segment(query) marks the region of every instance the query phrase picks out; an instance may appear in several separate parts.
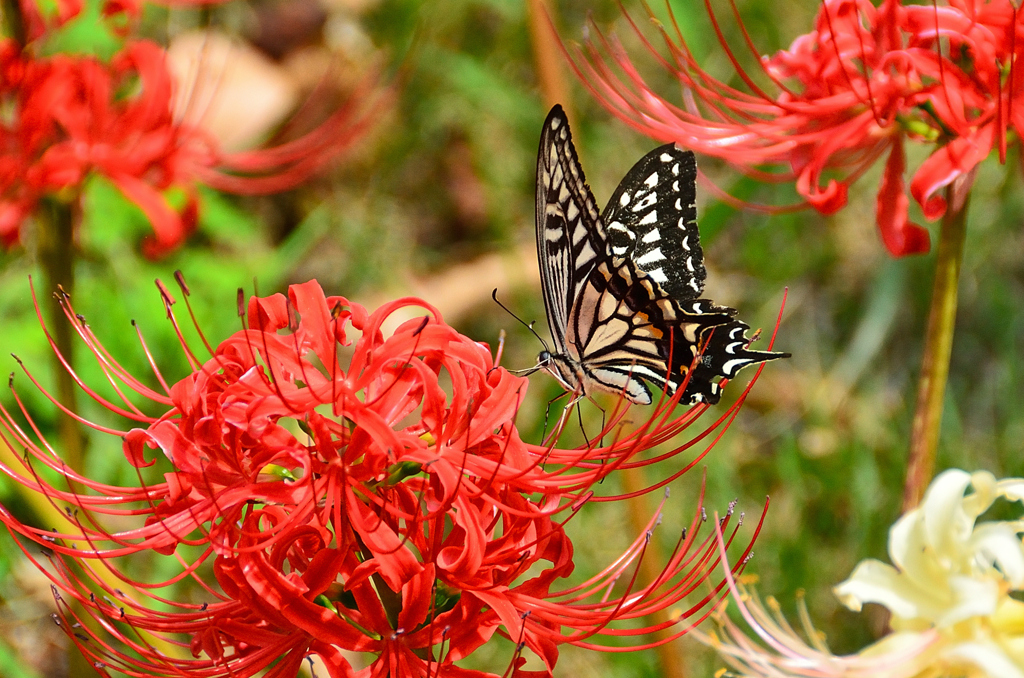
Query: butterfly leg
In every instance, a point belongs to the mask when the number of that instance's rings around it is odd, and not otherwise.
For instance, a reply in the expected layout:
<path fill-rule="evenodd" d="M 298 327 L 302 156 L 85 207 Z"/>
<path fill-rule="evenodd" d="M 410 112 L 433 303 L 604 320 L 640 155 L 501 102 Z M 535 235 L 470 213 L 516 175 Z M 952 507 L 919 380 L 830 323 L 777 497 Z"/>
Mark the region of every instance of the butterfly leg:
<path fill-rule="evenodd" d="M 577 398 L 566 407 L 569 407 L 575 404 L 580 428 L 588 448 L 593 447 L 592 442 L 586 432 L 583 424 L 581 407 L 579 406 L 583 396 Z M 600 429 L 601 433 L 601 437 L 597 444 L 603 447 L 603 440 L 607 417 L 607 412 L 598 402 L 591 397 L 588 398 L 602 414 L 602 421 Z"/>
<path fill-rule="evenodd" d="M 607 424 L 607 413 L 605 409 L 591 397 L 591 402 L 599 409 L 602 415 L 602 419 L 600 431 L 601 431 L 601 437 L 597 444 L 601 447 L 605 446 L 604 445 L 603 440 Z"/>
<path fill-rule="evenodd" d="M 564 406 L 555 428 L 552 432 L 553 439 L 556 441 L 563 431 L 569 416 L 574 409 L 577 414 L 581 432 L 587 445 L 588 449 L 592 446 L 591 441 L 585 430 L 582 418 L 582 412 L 580 407 L 580 403 L 585 396 L 582 394 L 574 393 L 572 399 Z M 548 402 L 548 414 L 550 411 L 550 406 L 563 396 L 559 396 Z M 547 424 L 547 413 L 545 419 L 545 431 Z M 598 404 L 598 408 L 605 412 Z M 571 392 L 567 391 L 563 395 Z"/>
<path fill-rule="evenodd" d="M 592 447 L 589 437 L 586 433 L 582 418 L 582 410 L 580 404 L 581 399 L 577 398 L 570 406 L 575 405 L 575 408 L 580 428 L 588 449 Z"/>
<path fill-rule="evenodd" d="M 569 391 L 565 391 L 547 402 L 544 420 L 544 425 L 542 433 L 542 440 L 546 440 L 551 407 L 554 403 L 561 399 L 570 393 Z M 561 425 L 555 429 L 560 433 L 561 429 Z"/>

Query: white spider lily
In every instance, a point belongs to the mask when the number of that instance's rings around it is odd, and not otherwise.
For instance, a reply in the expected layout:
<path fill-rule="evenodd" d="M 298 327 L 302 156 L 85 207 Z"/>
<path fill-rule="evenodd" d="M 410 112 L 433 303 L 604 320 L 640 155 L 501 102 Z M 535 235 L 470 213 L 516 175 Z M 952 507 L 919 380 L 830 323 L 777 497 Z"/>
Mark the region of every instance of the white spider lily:
<path fill-rule="evenodd" d="M 1024 498 L 1024 478 L 997 480 L 991 473 L 949 470 L 934 479 L 921 506 L 902 516 L 890 530 L 888 551 L 892 565 L 871 559 L 861 562 L 850 577 L 833 590 L 846 607 L 859 611 L 864 603 L 878 603 L 890 611 L 892 633 L 855 654 L 840 657 L 830 652 L 801 604 L 802 635 L 796 632 L 781 615 L 774 600 L 768 599 L 769 612 L 758 598 L 730 581 L 742 617 L 761 642 L 756 642 L 724 615 L 719 616 L 722 636 L 695 634 L 718 651 L 737 675 L 749 677 L 852 678 L 933 678 L 946 675 L 968 678 L 1024 678 L 1024 604 L 1013 595 L 1024 590 L 1024 520 L 977 521 L 1000 498 L 1014 503 Z"/>

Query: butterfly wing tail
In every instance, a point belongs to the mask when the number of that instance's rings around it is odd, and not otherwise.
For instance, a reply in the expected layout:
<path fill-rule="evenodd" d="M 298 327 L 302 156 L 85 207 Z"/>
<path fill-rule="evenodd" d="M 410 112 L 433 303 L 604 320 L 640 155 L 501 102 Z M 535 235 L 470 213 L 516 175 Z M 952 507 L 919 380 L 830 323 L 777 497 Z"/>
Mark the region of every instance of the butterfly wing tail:
<path fill-rule="evenodd" d="M 720 325 L 709 329 L 704 338 L 701 356 L 697 361 L 683 397 L 682 401 L 717 403 L 721 396 L 721 386 L 715 378 L 733 379 L 744 368 L 765 362 L 790 357 L 791 353 L 750 350 L 749 345 L 751 340 L 745 335 L 750 326 L 736 319 Z M 691 365 L 680 366 L 685 372 Z"/>

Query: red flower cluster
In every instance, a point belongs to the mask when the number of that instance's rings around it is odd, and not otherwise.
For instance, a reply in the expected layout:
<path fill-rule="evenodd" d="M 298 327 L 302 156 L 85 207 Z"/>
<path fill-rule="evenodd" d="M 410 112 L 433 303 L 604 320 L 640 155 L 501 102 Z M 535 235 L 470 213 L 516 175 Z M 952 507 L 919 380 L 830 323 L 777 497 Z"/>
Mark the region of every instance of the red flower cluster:
<path fill-rule="evenodd" d="M 40 0 L 15 0 L 20 13 L 22 37 L 29 42 L 40 39 L 51 31 L 60 27 L 79 16 L 84 6 L 83 0 L 54 0 L 46 12 L 40 6 Z M 140 18 L 142 0 L 103 0 L 100 9 L 102 16 L 108 19 L 113 19 L 116 24 Z M 228 0 L 151 0 L 158 4 L 169 6 L 210 5 L 223 3 Z M 5 18 L 9 24 L 11 20 L 9 16 Z"/>
<path fill-rule="evenodd" d="M 56 0 L 50 12 L 43 12 L 36 0 L 17 0 L 17 6 L 21 14 L 19 18 L 23 24 L 20 28 L 24 34 L 24 38 L 28 40 L 36 40 L 42 37 L 48 32 L 63 25 L 80 14 L 84 4 L 83 0 Z M 10 25 L 12 17 L 5 17 L 9 29 L 18 29 Z"/>
<path fill-rule="evenodd" d="M 146 245 L 147 254 L 155 257 L 179 245 L 193 228 L 197 217 L 196 185 L 202 183 L 219 190 L 238 193 L 272 193 L 293 187 L 321 168 L 371 124 L 374 97 L 359 96 L 303 137 L 273 148 L 237 153 L 221 153 L 215 140 L 198 127 L 181 123 L 172 117 L 174 83 L 166 65 L 164 49 L 149 41 L 131 41 L 108 63 L 86 56 L 59 54 L 39 58 L 10 39 L 0 43 L 0 105 L 14 114 L 0 123 L 0 241 L 9 246 L 19 240 L 22 224 L 43 196 L 54 195 L 64 199 L 73 198 L 87 177 L 94 173 L 108 178 L 126 197 L 144 210 L 156 234 Z M 170 207 L 163 192 L 173 186 L 184 190 L 189 199 L 180 214 Z"/>
<path fill-rule="evenodd" d="M 848 186 L 884 154 L 889 153 L 878 195 L 876 217 L 885 245 L 895 257 L 929 250 L 928 231 L 910 222 L 904 181 L 906 140 L 932 145 L 935 149 L 916 171 L 908 189 L 927 219 L 936 219 L 946 211 L 945 199 L 935 193 L 970 171 L 997 146 L 1004 161 L 1008 130 L 1024 131 L 1024 72 L 1014 64 L 1024 53 L 1024 18 L 1011 0 L 950 0 L 944 5 L 903 5 L 897 0 L 884 0 L 878 8 L 866 0 L 824 0 L 813 31 L 797 38 L 788 50 L 761 59 L 761 78 L 770 82 L 776 92 L 764 91 L 743 68 L 727 43 L 709 3 L 705 0 L 717 35 L 748 91 L 739 90 L 709 75 L 690 53 L 677 28 L 675 37 L 661 30 L 671 58 L 663 59 L 649 41 L 644 43 L 685 87 L 686 106 L 677 108 L 649 88 L 618 41 L 603 37 L 587 44 L 576 64 L 579 74 L 606 107 L 642 133 L 719 157 L 761 179 L 792 181 L 807 203 L 827 215 L 846 205 Z M 762 173 L 764 166 L 782 166 L 782 173 Z"/>
<path fill-rule="evenodd" d="M 3 153 L 0 157 L 0 237 L 8 245 L 18 241 L 22 224 L 42 196 L 77 190 L 93 171 L 106 177 L 128 197 L 143 208 L 154 226 L 156 249 L 169 249 L 182 240 L 195 222 L 194 195 L 184 216 L 176 214 L 166 203 L 160 191 L 179 181 L 191 160 L 215 155 L 198 130 L 182 129 L 173 123 L 170 113 L 171 82 L 163 63 L 163 49 L 150 42 L 132 43 L 108 65 L 94 58 L 58 54 L 44 58 L 31 57 L 10 40 L 0 46 L 0 67 L 3 73 L 1 97 L 18 112 L 11 124 L 3 126 Z M 137 81 L 138 93 L 124 98 L 119 93 Z"/>
<path fill-rule="evenodd" d="M 400 299 L 372 313 L 341 297 L 326 297 L 315 281 L 248 303 L 246 326 L 200 359 L 182 342 L 193 372 L 171 386 L 156 372 L 157 392 L 116 365 L 79 316 L 77 330 L 109 377 L 120 403 L 89 391 L 96 401 L 140 426 L 127 431 L 93 427 L 122 437 L 124 454 L 141 479 L 137 488 L 105 485 L 72 472 L 5 409 L 0 428 L 10 449 L 26 450 L 21 468 L 1 467 L 15 481 L 65 507 L 69 527 L 51 531 L 29 527 L 2 509 L 0 517 L 16 535 L 46 547 L 62 613 L 60 622 L 95 665 L 135 676 L 294 676 L 304 658 L 317 655 L 334 676 L 491 677 L 455 665 L 498 633 L 516 643 L 509 666 L 513 676 L 550 676 L 562 643 L 600 648 L 595 637 L 639 635 L 653 630 L 632 621 L 696 594 L 675 636 L 707 616 L 725 591 L 705 581 L 719 562 L 714 534 L 699 539 L 704 513 L 699 507 L 659 580 L 638 585 L 635 573 L 651 533 L 641 537 L 611 566 L 579 585 L 561 590 L 555 586 L 574 571 L 573 548 L 563 524 L 594 496 L 595 484 L 619 467 L 644 464 L 636 455 L 680 433 L 708 407 L 704 404 L 675 417 L 671 400 L 662 404 L 643 427 L 604 446 L 561 449 L 522 442 L 514 422 L 528 383 L 494 364 L 487 347 L 456 333 L 423 301 Z M 135 581 L 123 564 L 147 553 L 177 571 L 159 583 Z M 732 420 L 735 407 L 693 439 L 661 455 L 679 454 Z M 164 412 L 151 418 L 127 396 L 132 391 Z M 425 310 L 389 333 L 383 328 L 415 307 Z M 373 654 L 371 665 L 357 671 L 350 662 L 352 652 Z M 539 671 L 526 671 L 525 649 L 538 658 Z M 620 412 L 605 433 L 622 428 Z M 179 591 L 190 579 L 194 585 L 188 597 Z M 77 318 L 65 297 L 66 316 Z M 77 618 L 81 608 L 93 621 Z"/>

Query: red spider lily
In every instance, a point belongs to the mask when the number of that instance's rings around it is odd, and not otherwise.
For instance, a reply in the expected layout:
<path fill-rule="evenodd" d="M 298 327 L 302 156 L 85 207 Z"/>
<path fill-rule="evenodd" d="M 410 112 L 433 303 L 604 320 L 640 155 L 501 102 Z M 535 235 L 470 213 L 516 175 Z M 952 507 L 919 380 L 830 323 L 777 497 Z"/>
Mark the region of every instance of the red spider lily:
<path fill-rule="evenodd" d="M 709 0 L 704 0 L 717 35 L 747 90 L 737 89 L 707 74 L 687 48 L 673 17 L 674 36 L 662 27 L 661 34 L 670 55 L 666 60 L 630 21 L 645 46 L 684 86 L 685 107 L 676 107 L 650 89 L 619 42 L 600 34 L 579 51 L 575 66 L 580 77 L 610 111 L 645 134 L 724 159 L 761 180 L 793 181 L 800 196 L 825 215 L 846 205 L 848 187 L 884 154 L 889 154 L 878 193 L 876 217 L 885 245 L 894 256 L 923 252 L 929 249 L 928 231 L 910 222 L 904 177 L 906 140 L 929 145 L 935 149 L 913 174 L 908 191 L 930 221 L 941 216 L 947 207 L 937 191 L 970 171 L 997 146 L 1004 161 L 1008 131 L 1024 129 L 1024 74 L 1014 64 L 1024 49 L 1024 20 L 1011 0 L 951 0 L 945 5 L 904 6 L 896 0 L 884 0 L 878 8 L 866 0 L 825 0 L 812 32 L 798 37 L 787 51 L 759 59 L 760 74 L 745 72 L 724 37 Z M 754 78 L 769 82 L 771 89 L 759 87 Z M 774 174 L 761 171 L 765 166 L 780 170 Z"/>
<path fill-rule="evenodd" d="M 673 417 L 667 400 L 641 428 L 602 447 L 564 449 L 524 443 L 514 423 L 528 383 L 494 364 L 488 348 L 453 331 L 428 304 L 411 298 L 392 302 L 372 313 L 341 297 L 326 297 L 316 281 L 291 287 L 288 294 L 249 300 L 246 327 L 218 345 L 204 362 L 181 340 L 193 371 L 172 386 L 155 370 L 156 391 L 118 366 L 63 297 L 64 311 L 108 377 L 115 398 L 107 398 L 78 381 L 99 404 L 138 425 L 127 432 L 88 424 L 123 439 L 123 452 L 140 479 L 138 487 L 108 486 L 69 470 L 38 435 L 36 425 L 19 426 L 12 412 L 0 409 L 0 429 L 10 449 L 26 450 L 22 461 L 0 467 L 12 480 L 68 509 L 65 530 L 31 528 L 0 507 L 0 517 L 14 534 L 45 547 L 49 567 L 23 545 L 27 556 L 49 572 L 59 593 L 60 623 L 95 665 L 135 676 L 294 676 L 303 659 L 316 654 L 334 676 L 493 676 L 455 665 L 497 634 L 516 642 L 512 675 L 551 675 L 561 643 L 600 648 L 599 638 L 628 637 L 679 624 L 677 636 L 707 616 L 724 594 L 724 581 L 713 587 L 707 580 L 720 561 L 713 535 L 699 537 L 705 515 L 700 507 L 657 581 L 638 583 L 635 575 L 655 524 L 606 570 L 573 588 L 555 588 L 576 566 L 564 523 L 593 497 L 595 484 L 618 467 L 648 463 L 636 456 L 692 424 L 706 404 Z M 123 557 L 161 557 L 177 573 L 158 583 L 136 581 L 125 569 Z M 637 628 L 633 620 L 679 604 L 691 599 L 679 622 Z M 680 454 L 732 420 L 735 406 L 697 436 L 665 454 Z M 383 329 L 396 312 L 419 306 L 426 312 L 388 333 Z M 165 591 L 189 579 L 205 603 L 181 600 Z M 354 670 L 345 652 L 371 653 L 375 659 L 366 669 Z M 164 413 L 149 417 L 129 394 L 146 399 Z M 542 670 L 525 670 L 524 648 L 538 657 Z M 611 437 L 623 418 L 618 412 L 604 434 Z M 170 317 L 173 299 L 161 286 Z"/>
<path fill-rule="evenodd" d="M 84 6 L 83 0 L 55 0 L 49 11 L 44 11 L 40 6 L 38 0 L 16 0 L 21 15 L 19 19 L 23 22 L 24 40 L 35 41 L 79 16 Z M 104 18 L 118 20 L 137 19 L 141 12 L 141 0 L 103 0 L 101 7 L 101 14 Z M 223 3 L 228 0 L 150 0 L 157 4 L 167 6 L 210 5 Z"/>
<path fill-rule="evenodd" d="M 63 25 L 80 14 L 84 4 L 83 0 L 56 0 L 51 12 L 43 12 L 36 0 L 18 0 L 17 4 L 21 13 L 22 29 L 26 40 L 36 40 L 45 35 L 50 31 Z"/>
<path fill-rule="evenodd" d="M 22 224 L 44 196 L 72 197 L 92 173 L 108 178 L 126 197 L 144 210 L 154 229 L 154 236 L 145 245 L 148 256 L 158 256 L 179 245 L 194 227 L 197 214 L 196 186 L 200 183 L 234 193 L 271 193 L 296 186 L 344 149 L 368 127 L 378 98 L 361 94 L 305 136 L 270 149 L 225 154 L 202 128 L 177 122 L 172 115 L 173 82 L 161 47 L 149 41 L 132 41 L 107 64 L 92 57 L 60 54 L 38 58 L 12 41 L 0 42 L 0 101 L 15 112 L 9 121 L 0 124 L 0 238 L 8 246 L 20 240 Z M 182 188 L 188 197 L 184 209 L 177 213 L 166 200 L 163 192 L 172 187 Z"/>

